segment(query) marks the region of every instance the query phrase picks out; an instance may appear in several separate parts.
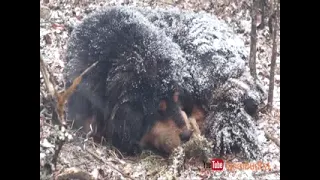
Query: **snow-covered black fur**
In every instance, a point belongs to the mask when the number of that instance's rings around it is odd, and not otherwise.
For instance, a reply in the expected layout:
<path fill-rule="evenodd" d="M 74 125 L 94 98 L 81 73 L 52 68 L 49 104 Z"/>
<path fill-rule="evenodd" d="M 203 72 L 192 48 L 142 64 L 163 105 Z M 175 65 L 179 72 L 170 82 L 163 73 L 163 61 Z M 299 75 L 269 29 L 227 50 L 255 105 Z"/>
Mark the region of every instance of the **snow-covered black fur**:
<path fill-rule="evenodd" d="M 130 151 L 132 142 L 139 140 L 141 136 L 138 132 L 142 132 L 147 121 L 143 120 L 145 116 L 157 110 L 160 99 L 171 94 L 172 83 L 190 94 L 202 103 L 207 112 L 205 136 L 215 142 L 214 152 L 223 155 L 240 151 L 248 158 L 256 159 L 259 155 L 259 145 L 252 116 L 256 111 L 258 106 L 265 98 L 264 90 L 251 77 L 246 68 L 248 54 L 242 41 L 227 24 L 213 16 L 206 13 L 196 13 L 174 9 L 157 9 L 119 6 L 105 8 L 89 16 L 77 27 L 73 31 L 69 41 L 67 53 L 67 64 L 65 68 L 65 75 L 68 84 L 89 66 L 99 60 L 97 67 L 90 71 L 68 103 L 68 118 L 74 119 L 76 115 L 89 116 L 96 112 L 104 112 L 104 119 L 114 116 L 113 127 L 113 138 L 118 139 L 118 147 L 127 146 L 125 150 Z"/>

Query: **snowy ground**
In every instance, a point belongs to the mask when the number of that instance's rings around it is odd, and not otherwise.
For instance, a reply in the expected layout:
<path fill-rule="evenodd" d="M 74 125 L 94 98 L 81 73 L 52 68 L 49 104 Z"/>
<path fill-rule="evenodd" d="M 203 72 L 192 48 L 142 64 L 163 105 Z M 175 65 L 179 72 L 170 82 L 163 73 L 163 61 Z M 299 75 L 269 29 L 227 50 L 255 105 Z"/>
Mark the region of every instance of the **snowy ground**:
<path fill-rule="evenodd" d="M 40 17 L 40 50 L 46 63 L 48 64 L 51 70 L 58 81 L 57 88 L 60 90 L 63 85 L 62 71 L 64 67 L 64 53 L 66 49 L 66 42 L 68 38 L 71 27 L 80 22 L 83 17 L 98 8 L 105 5 L 127 4 L 143 6 L 177 6 L 184 9 L 203 10 L 215 14 L 233 26 L 236 32 L 241 32 L 241 36 L 246 43 L 248 50 L 250 43 L 250 32 L 251 22 L 248 7 L 244 4 L 250 4 L 250 1 L 236 1 L 227 5 L 226 2 L 217 0 L 213 5 L 205 0 L 196 1 L 196 0 L 179 1 L 165 0 L 158 1 L 124 0 L 97 1 L 79 0 L 70 1 L 64 0 L 41 0 Z M 90 150 L 95 153 L 90 153 L 83 151 L 80 139 L 65 145 L 61 153 L 57 174 L 65 168 L 72 167 L 78 167 L 88 172 L 103 171 L 103 178 L 108 177 L 114 179 L 123 178 L 123 176 L 111 168 L 108 164 L 112 163 L 114 167 L 118 167 L 135 179 L 149 179 L 157 171 L 148 166 L 150 156 L 146 157 L 140 157 L 136 159 L 121 158 L 110 150 L 106 154 L 106 147 L 94 147 L 94 145 L 87 145 Z M 269 162 L 271 166 L 272 172 L 267 173 L 254 171 L 240 171 L 232 172 L 226 171 L 214 173 L 210 171 L 211 177 L 215 179 L 280 179 L 280 148 L 271 141 L 267 141 L 264 146 L 264 162 Z M 274 112 L 270 115 L 261 115 L 262 119 L 258 124 L 259 128 L 267 131 L 276 138 L 280 140 L 280 53 L 279 51 L 280 41 L 278 37 L 278 51 L 274 93 Z M 257 69 L 259 77 L 268 90 L 269 80 L 269 74 L 272 43 L 267 27 L 258 31 L 257 58 Z M 40 94 L 40 109 L 41 137 L 40 146 L 46 153 L 50 153 L 51 146 L 49 142 L 45 142 L 53 128 L 45 122 L 50 119 L 50 114 L 47 113 L 45 102 Z M 182 173 L 180 179 L 206 179 L 207 173 L 202 171 L 195 166 L 187 166 Z M 157 157 L 153 157 L 159 165 L 157 168 L 160 172 L 164 159 Z M 44 90 L 43 80 L 40 77 L 40 87 Z M 99 162 L 93 154 L 97 154 L 103 163 Z M 39 156 L 45 156 L 42 152 Z"/>

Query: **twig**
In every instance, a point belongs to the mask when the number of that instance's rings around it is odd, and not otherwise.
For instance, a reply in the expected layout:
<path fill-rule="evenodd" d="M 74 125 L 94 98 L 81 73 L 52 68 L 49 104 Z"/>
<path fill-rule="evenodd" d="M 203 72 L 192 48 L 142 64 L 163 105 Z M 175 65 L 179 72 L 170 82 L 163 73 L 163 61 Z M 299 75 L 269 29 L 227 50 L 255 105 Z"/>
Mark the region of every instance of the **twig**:
<path fill-rule="evenodd" d="M 99 61 L 97 61 L 94 63 L 84 71 L 82 72 L 80 76 L 82 76 L 92 69 L 93 67 L 97 65 Z"/>
<path fill-rule="evenodd" d="M 56 87 L 55 84 L 54 78 L 52 74 L 47 67 L 44 62 L 42 55 L 40 53 L 40 69 L 42 74 L 51 99 L 54 100 L 55 104 L 53 106 L 57 115 L 58 119 L 61 124 L 62 125 L 66 125 L 65 121 L 64 110 L 64 106 L 67 100 L 70 96 L 75 90 L 76 88 L 80 83 L 82 79 L 82 76 L 85 74 L 95 66 L 96 66 L 99 61 L 97 61 L 94 63 L 83 72 L 76 78 L 74 80 L 71 86 L 67 89 L 59 93 L 57 91 L 54 87 Z"/>
<path fill-rule="evenodd" d="M 124 159 L 124 156 L 122 154 L 117 148 L 113 147 L 111 148 L 118 153 L 121 157 L 121 159 Z M 115 155 L 117 158 L 119 157 Z"/>
<path fill-rule="evenodd" d="M 46 99 L 47 97 L 47 96 L 40 87 L 40 93 L 41 93 L 43 98 Z"/>
<path fill-rule="evenodd" d="M 62 122 L 65 122 L 64 117 L 64 106 L 67 100 L 76 89 L 78 85 L 79 85 L 82 80 L 83 75 L 85 74 L 95 66 L 99 61 L 97 61 L 94 63 L 83 72 L 79 76 L 74 79 L 72 85 L 64 91 L 56 95 L 57 99 L 56 110 L 58 115 Z"/>
<path fill-rule="evenodd" d="M 56 168 L 57 160 L 59 156 L 59 154 L 63 146 L 66 141 L 66 138 L 68 137 L 63 137 L 62 140 L 59 136 L 55 137 L 57 138 L 56 141 L 55 146 L 55 150 L 52 160 L 52 162 L 55 168 Z M 62 126 L 60 131 L 64 132 L 66 129 L 63 127 Z M 63 132 L 63 136 L 65 136 L 64 134 Z"/>
<path fill-rule="evenodd" d="M 52 86 L 52 92 L 50 92 L 52 97 L 54 94 L 57 98 L 58 95 L 58 91 L 54 88 L 57 87 L 55 81 L 56 83 L 56 79 L 55 79 L 53 74 L 45 63 L 42 56 L 41 55 L 40 53 L 40 63 L 42 59 L 42 61 L 43 67 L 45 70 L 47 74 L 49 81 Z"/>
<path fill-rule="evenodd" d="M 54 79 L 53 75 L 49 70 L 46 65 L 41 54 L 40 55 L 40 70 L 43 76 L 45 84 L 49 93 L 47 97 L 49 99 L 49 103 L 51 106 L 53 110 L 52 115 L 52 117 L 58 117 L 56 118 L 52 118 L 52 122 L 53 121 L 59 120 L 57 121 L 61 124 L 59 125 L 65 125 L 65 122 L 63 116 L 60 116 L 56 108 L 57 106 L 55 100 L 59 99 L 59 95 L 56 90 L 55 87 Z"/>
<path fill-rule="evenodd" d="M 134 179 L 129 176 L 125 174 L 121 171 L 112 165 L 108 162 L 105 162 L 104 160 L 94 153 L 87 149 L 86 150 L 87 152 L 93 156 L 95 157 L 93 158 L 95 158 L 101 162 L 107 165 L 113 169 L 118 172 L 123 176 L 125 177 L 133 180 Z"/>
<path fill-rule="evenodd" d="M 272 141 L 279 147 L 280 147 L 280 142 L 277 138 L 273 137 L 270 133 L 265 130 L 265 136 Z"/>
<path fill-rule="evenodd" d="M 58 140 L 57 139 L 58 143 L 56 143 L 55 148 L 55 152 L 53 156 L 52 162 L 55 168 L 56 168 L 57 160 L 59 156 L 59 154 L 63 146 L 65 141 L 63 140 Z"/>
<path fill-rule="evenodd" d="M 52 82 L 50 82 L 50 77 L 48 76 L 50 76 L 47 68 L 46 67 L 45 63 L 41 54 L 40 55 L 40 72 L 42 73 L 44 81 L 45 84 L 50 96 L 52 97 L 54 95 L 55 89 L 54 91 L 54 86 Z"/>

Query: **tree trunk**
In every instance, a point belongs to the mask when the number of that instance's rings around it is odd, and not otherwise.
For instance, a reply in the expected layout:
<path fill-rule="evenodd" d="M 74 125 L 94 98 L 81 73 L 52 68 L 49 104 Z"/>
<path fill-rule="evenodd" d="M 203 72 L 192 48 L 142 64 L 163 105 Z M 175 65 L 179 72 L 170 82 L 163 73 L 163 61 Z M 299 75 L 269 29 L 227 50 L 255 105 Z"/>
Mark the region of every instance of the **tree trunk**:
<path fill-rule="evenodd" d="M 270 75 L 269 87 L 268 98 L 268 111 L 271 112 L 273 105 L 273 100 L 274 82 L 275 70 L 276 66 L 277 48 L 277 41 L 276 43 L 277 32 L 278 28 L 277 30 L 277 18 L 279 9 L 279 5 L 276 1 L 275 3 L 276 8 L 277 7 L 274 14 L 275 14 L 274 18 L 272 19 L 273 23 L 273 28 L 272 37 L 273 43 L 271 60 Z"/>
<path fill-rule="evenodd" d="M 256 66 L 256 53 L 257 35 L 257 25 L 256 27 L 257 21 L 256 17 L 257 15 L 257 0 L 253 0 L 253 3 L 251 11 L 252 22 L 251 27 L 251 37 L 250 42 L 251 40 L 250 49 L 250 55 L 249 60 L 250 74 L 255 78 L 253 79 L 257 79 Z"/>
<path fill-rule="evenodd" d="M 259 29 L 263 29 L 265 26 L 265 17 L 266 11 L 265 13 L 266 5 L 266 0 L 259 0 L 259 8 L 261 11 L 261 21 L 258 27 L 256 28 Z"/>

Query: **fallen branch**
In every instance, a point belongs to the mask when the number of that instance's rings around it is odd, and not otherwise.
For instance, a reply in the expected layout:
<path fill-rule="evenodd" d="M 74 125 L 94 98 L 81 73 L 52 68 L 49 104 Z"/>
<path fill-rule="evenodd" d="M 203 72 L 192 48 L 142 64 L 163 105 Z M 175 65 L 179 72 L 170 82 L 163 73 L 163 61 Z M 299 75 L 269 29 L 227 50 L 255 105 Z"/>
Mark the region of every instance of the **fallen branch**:
<path fill-rule="evenodd" d="M 95 66 L 97 65 L 98 61 L 94 63 L 83 72 L 77 77 L 73 80 L 73 82 L 71 86 L 65 90 L 59 93 L 57 91 L 55 88 L 56 87 L 53 75 L 52 74 L 47 67 L 45 63 L 41 54 L 40 55 L 40 70 L 43 76 L 45 84 L 49 93 L 49 96 L 51 100 L 55 103 L 51 105 L 54 107 L 57 117 L 61 125 L 66 125 L 65 121 L 64 110 L 64 106 L 67 100 L 73 92 L 74 92 L 76 88 L 80 83 L 84 74 L 85 74 Z"/>
<path fill-rule="evenodd" d="M 57 91 L 55 88 L 56 87 L 54 77 L 47 66 L 46 65 L 41 54 L 40 55 L 40 72 L 42 73 L 44 80 L 46 86 L 49 93 L 48 97 L 50 101 L 49 102 L 52 107 L 52 109 L 54 109 L 52 113 L 52 120 L 58 120 L 60 124 L 59 129 L 62 133 L 59 132 L 56 138 L 55 145 L 55 151 L 51 162 L 54 166 L 55 169 L 57 164 L 59 154 L 64 144 L 68 138 L 68 136 L 64 133 L 66 124 L 65 117 L 65 112 L 64 107 L 67 100 L 70 96 L 76 89 L 77 87 L 80 83 L 82 79 L 82 76 L 94 67 L 98 62 L 96 62 L 89 67 L 77 77 L 73 80 L 73 82 L 71 86 L 65 90 L 59 93 Z M 67 172 L 67 174 L 64 174 L 57 179 L 62 179 L 67 176 L 70 176 L 77 177 L 80 175 L 84 177 L 86 176 L 83 172 L 75 171 L 70 172 Z M 88 178 L 83 178 L 86 179 L 93 179 L 90 177 L 86 177 Z M 45 93 L 40 90 L 40 92 L 44 95 Z M 59 135 L 62 134 L 62 136 Z"/>
<path fill-rule="evenodd" d="M 79 76 L 74 79 L 72 84 L 69 88 L 62 92 L 56 95 L 57 101 L 57 105 L 56 110 L 59 117 L 62 121 L 63 122 L 65 122 L 64 112 L 64 106 L 67 100 L 76 89 L 77 87 L 80 83 L 84 74 L 85 74 L 95 66 L 97 65 L 98 61 L 94 63 L 83 72 Z"/>
<path fill-rule="evenodd" d="M 48 92 L 48 96 L 47 97 L 52 108 L 56 110 L 52 112 L 54 117 L 57 117 L 57 119 L 61 126 L 62 125 L 66 125 L 64 118 L 64 116 L 61 116 L 59 113 L 59 109 L 57 112 L 57 102 L 56 104 L 55 100 L 59 99 L 59 94 L 55 88 L 56 87 L 54 77 L 45 63 L 41 54 L 40 55 L 40 72 L 42 73 L 46 87 Z M 57 120 L 54 118 L 53 118 L 53 120 Z"/>

